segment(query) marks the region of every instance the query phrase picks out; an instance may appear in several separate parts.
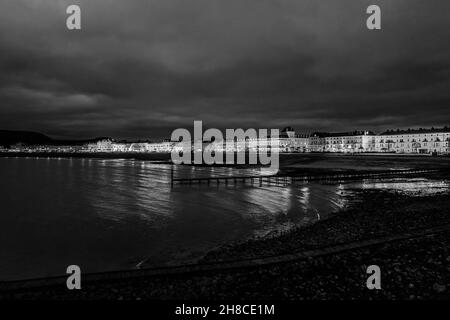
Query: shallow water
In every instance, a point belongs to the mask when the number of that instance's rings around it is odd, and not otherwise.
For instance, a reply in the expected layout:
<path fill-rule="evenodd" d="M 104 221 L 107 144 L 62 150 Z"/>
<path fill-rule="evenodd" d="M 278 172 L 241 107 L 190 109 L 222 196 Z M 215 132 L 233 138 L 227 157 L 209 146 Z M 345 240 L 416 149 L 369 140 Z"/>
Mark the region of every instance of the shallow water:
<path fill-rule="evenodd" d="M 434 188 L 445 190 L 449 188 L 448 182 L 423 180 L 407 181 L 368 181 L 335 185 L 307 184 L 279 187 L 240 185 L 199 185 L 170 187 L 171 166 L 144 161 L 127 160 L 0 158 L 0 190 L 2 207 L 0 217 L 0 280 L 8 280 L 64 274 L 67 266 L 71 264 L 79 264 L 83 272 L 91 272 L 132 268 L 143 262 L 156 265 L 194 261 L 209 250 L 230 241 L 240 240 L 315 222 L 346 206 L 346 197 L 353 189 L 368 188 L 429 190 Z M 243 169 L 192 167 L 177 167 L 174 174 L 178 177 L 269 174 L 263 169 Z"/>

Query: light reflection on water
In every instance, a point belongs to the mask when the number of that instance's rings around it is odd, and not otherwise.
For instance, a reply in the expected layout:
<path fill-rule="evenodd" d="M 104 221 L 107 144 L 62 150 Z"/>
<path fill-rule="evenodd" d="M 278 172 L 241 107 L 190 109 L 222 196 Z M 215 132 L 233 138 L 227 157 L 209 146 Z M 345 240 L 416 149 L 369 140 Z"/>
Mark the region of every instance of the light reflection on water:
<path fill-rule="evenodd" d="M 284 186 L 268 186 L 233 184 L 190 185 L 170 187 L 171 165 L 133 160 L 59 159 L 0 159 L 2 206 L 0 224 L 0 280 L 54 275 L 63 273 L 68 264 L 80 264 L 85 272 L 103 271 L 132 267 L 143 261 L 157 265 L 172 262 L 193 261 L 209 250 L 225 243 L 257 236 L 263 236 L 275 231 L 285 231 L 295 226 L 313 223 L 328 216 L 347 205 L 347 195 L 351 194 L 353 189 L 385 189 L 409 191 L 449 190 L 448 182 L 420 179 L 409 180 L 365 181 L 358 183 L 327 185 L 315 183 Z M 209 168 L 205 167 L 176 167 L 175 172 L 176 177 L 191 177 L 272 174 L 264 169 Z"/>
<path fill-rule="evenodd" d="M 448 181 L 435 181 L 422 178 L 418 178 L 404 179 L 398 178 L 400 179 L 392 179 L 381 181 L 374 181 L 366 180 L 361 184 L 357 184 L 357 187 L 361 187 L 363 189 L 382 189 L 409 195 L 430 195 L 448 192 L 450 186 Z"/>

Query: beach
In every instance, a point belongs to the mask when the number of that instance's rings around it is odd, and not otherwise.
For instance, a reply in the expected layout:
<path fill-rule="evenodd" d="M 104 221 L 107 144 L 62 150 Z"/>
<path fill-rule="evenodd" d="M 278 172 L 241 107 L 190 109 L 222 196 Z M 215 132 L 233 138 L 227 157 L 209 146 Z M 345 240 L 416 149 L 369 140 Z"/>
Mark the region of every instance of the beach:
<path fill-rule="evenodd" d="M 67 291 L 63 284 L 37 287 L 32 290 L 16 290 L 1 294 L 1 298 L 14 299 L 18 298 L 35 299 L 138 299 L 202 299 L 214 296 L 218 299 L 400 299 L 448 299 L 450 295 L 449 289 L 450 261 L 450 217 L 448 213 L 449 193 L 418 197 L 380 191 L 362 192 L 359 203 L 338 213 L 326 220 L 265 239 L 256 239 L 228 246 L 209 252 L 199 264 L 204 265 L 229 261 L 243 261 L 257 257 L 260 261 L 259 265 L 252 264 L 246 267 L 244 263 L 237 267 L 193 272 L 188 269 L 183 272 L 172 274 L 148 276 L 126 277 L 110 274 L 108 279 L 100 277 L 91 281 L 84 282 L 82 290 Z M 264 258 L 314 250 L 323 249 L 316 256 L 280 263 L 264 263 Z M 377 265 L 381 268 L 382 290 L 368 290 L 366 286 L 366 270 L 369 265 Z M 352 243 L 352 248 L 332 251 L 336 246 Z M 380 243 L 366 244 L 364 240 L 381 239 Z M 398 234 L 407 234 L 403 239 L 394 239 Z"/>

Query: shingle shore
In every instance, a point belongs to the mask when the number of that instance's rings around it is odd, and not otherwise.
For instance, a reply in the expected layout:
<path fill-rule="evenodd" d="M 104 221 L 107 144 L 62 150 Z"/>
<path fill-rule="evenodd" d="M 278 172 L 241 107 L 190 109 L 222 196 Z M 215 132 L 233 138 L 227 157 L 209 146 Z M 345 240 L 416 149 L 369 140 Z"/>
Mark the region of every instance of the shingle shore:
<path fill-rule="evenodd" d="M 69 291 L 62 287 L 44 288 L 31 292 L 8 294 L 2 298 L 49 299 L 234 299 L 445 299 L 450 298 L 450 232 L 442 232 L 412 239 L 397 241 L 305 260 L 241 270 L 235 270 L 131 279 L 125 279 L 83 284 L 82 291 Z M 448 208 L 450 198 L 448 194 L 416 197 L 379 191 L 366 191 L 361 194 L 360 201 L 351 208 L 317 224 L 268 239 L 254 240 L 220 249 L 206 255 L 204 261 L 223 261 L 233 259 L 269 256 L 297 252 L 335 244 L 367 239 L 450 223 Z M 382 290 L 367 290 L 366 285 L 366 267 L 373 264 L 380 265 L 382 276 Z"/>

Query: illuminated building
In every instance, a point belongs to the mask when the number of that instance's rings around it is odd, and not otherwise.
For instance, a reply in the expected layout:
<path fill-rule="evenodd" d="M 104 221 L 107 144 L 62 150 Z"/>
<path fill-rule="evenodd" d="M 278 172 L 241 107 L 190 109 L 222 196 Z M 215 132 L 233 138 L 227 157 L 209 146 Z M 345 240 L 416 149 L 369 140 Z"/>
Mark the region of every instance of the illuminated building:
<path fill-rule="evenodd" d="M 450 128 L 445 127 L 440 129 L 428 129 L 387 131 L 375 137 L 376 151 L 381 152 L 410 153 L 427 154 L 431 153 L 442 154 L 446 154 L 450 153 Z"/>

